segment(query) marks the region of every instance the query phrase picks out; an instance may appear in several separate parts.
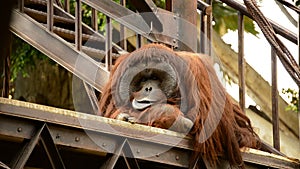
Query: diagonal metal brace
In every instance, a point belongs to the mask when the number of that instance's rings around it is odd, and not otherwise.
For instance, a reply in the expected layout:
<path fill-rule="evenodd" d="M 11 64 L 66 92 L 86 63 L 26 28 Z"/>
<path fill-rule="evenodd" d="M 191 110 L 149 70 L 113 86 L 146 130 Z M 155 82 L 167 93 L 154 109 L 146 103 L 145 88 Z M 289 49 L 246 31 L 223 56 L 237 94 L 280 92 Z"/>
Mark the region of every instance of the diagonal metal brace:
<path fill-rule="evenodd" d="M 45 151 L 50 163 L 52 168 L 55 169 L 65 169 L 65 167 L 61 157 L 53 140 L 49 129 L 46 123 L 43 126 L 44 129 L 42 131 L 40 140 L 41 142 L 41 144 L 44 150 Z"/>
<path fill-rule="evenodd" d="M 25 140 L 24 143 L 25 145 L 23 147 L 12 162 L 11 164 L 11 168 L 14 169 L 23 169 L 25 165 L 33 151 L 39 140 L 41 134 L 44 128 L 45 124 L 43 126 L 38 129 L 36 133 L 34 133 L 34 134 L 30 140 Z"/>
<path fill-rule="evenodd" d="M 123 155 L 126 164 L 127 166 L 127 168 L 137 169 L 141 169 L 140 168 L 137 162 L 137 161 L 134 157 L 133 153 L 127 139 L 125 139 L 119 147 L 117 147 L 114 153 L 108 160 L 101 168 L 102 169 L 113 169 L 116 165 L 117 162 L 121 155 L 122 157 Z"/>

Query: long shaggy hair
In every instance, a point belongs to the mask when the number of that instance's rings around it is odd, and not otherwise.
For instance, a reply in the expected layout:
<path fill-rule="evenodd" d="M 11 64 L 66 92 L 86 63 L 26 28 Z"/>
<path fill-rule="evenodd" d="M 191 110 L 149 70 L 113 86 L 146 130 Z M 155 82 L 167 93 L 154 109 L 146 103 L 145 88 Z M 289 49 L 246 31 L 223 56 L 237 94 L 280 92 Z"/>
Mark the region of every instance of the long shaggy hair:
<path fill-rule="evenodd" d="M 111 72 L 110 79 L 105 87 L 99 102 L 99 115 L 111 118 L 116 118 L 119 113 L 126 112 L 131 116 L 137 116 L 141 112 L 133 109 L 130 103 L 131 87 L 125 88 L 121 85 L 131 83 L 123 81 L 130 81 L 130 77 L 139 72 L 134 72 L 141 63 L 146 66 L 152 63 L 158 66 L 163 63 L 165 68 L 170 74 L 167 82 L 170 93 L 166 93 L 168 101 L 164 104 L 169 104 L 180 109 L 183 116 L 194 122 L 193 126 L 189 133 L 193 136 L 194 150 L 193 162 L 199 155 L 213 166 L 218 164 L 220 157 L 227 159 L 232 166 L 244 168 L 240 148 L 245 147 L 257 148 L 259 145 L 259 138 L 253 130 L 249 119 L 241 110 L 238 105 L 234 104 L 230 97 L 222 85 L 217 76 L 210 60 L 207 56 L 186 52 L 176 52 L 164 46 L 155 44 L 149 44 L 131 53 L 121 56 L 116 62 Z"/>

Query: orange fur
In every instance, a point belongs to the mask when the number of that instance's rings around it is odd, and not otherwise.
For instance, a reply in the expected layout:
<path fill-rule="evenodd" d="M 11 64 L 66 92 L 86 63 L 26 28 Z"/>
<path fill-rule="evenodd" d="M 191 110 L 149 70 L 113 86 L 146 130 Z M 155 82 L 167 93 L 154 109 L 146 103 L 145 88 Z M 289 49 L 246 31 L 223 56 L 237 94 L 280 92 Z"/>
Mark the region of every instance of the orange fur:
<path fill-rule="evenodd" d="M 207 56 L 201 56 L 197 54 L 186 52 L 175 52 L 165 46 L 154 44 L 149 44 L 129 54 L 121 56 L 116 62 L 112 71 L 109 82 L 106 86 L 99 102 L 99 115 L 111 118 L 115 118 L 120 113 L 125 112 L 133 116 L 139 116 L 139 112 L 133 109 L 125 103 L 118 107 L 112 93 L 117 92 L 113 89 L 114 83 L 114 78 L 123 76 L 121 72 L 131 68 L 128 62 L 127 64 L 126 59 L 131 57 L 132 62 L 137 62 L 143 59 L 151 59 L 154 57 L 161 57 L 162 61 L 166 61 L 170 64 L 179 69 L 177 74 L 182 77 L 178 79 L 178 83 L 182 86 L 186 86 L 185 94 L 180 96 L 179 100 L 185 100 L 186 106 L 182 112 L 178 112 L 178 102 L 168 103 L 176 107 L 176 114 L 170 119 L 174 120 L 176 117 L 181 115 L 192 120 L 194 125 L 190 133 L 194 138 L 194 143 L 195 151 L 193 160 L 196 160 L 199 155 L 209 162 L 212 166 L 217 166 L 220 156 L 227 158 L 232 166 L 240 166 L 244 168 L 240 150 L 241 147 L 259 147 L 258 137 L 253 130 L 250 121 L 237 105 L 234 104 L 217 77 L 210 61 Z M 210 130 L 216 127 L 210 136 Z M 153 113 L 160 113 L 156 109 Z M 169 98 L 177 100 L 177 98 Z M 155 120 L 162 118 L 158 117 Z M 152 123 L 147 124 L 152 126 Z M 183 63 L 176 63 L 179 61 Z M 118 69 L 123 71 L 116 71 Z"/>

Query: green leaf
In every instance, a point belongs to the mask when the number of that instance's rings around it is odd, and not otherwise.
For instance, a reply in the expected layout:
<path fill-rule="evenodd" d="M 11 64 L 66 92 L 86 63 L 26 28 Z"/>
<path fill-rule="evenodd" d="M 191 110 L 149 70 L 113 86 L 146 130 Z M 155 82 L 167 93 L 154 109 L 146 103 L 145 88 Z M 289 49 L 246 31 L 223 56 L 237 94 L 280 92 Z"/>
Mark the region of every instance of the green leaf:
<path fill-rule="evenodd" d="M 238 29 L 238 15 L 237 10 L 234 9 L 230 7 L 219 1 L 215 0 L 212 5 L 213 5 L 213 19 L 215 23 L 214 26 L 214 30 L 221 36 L 225 34 L 230 30 L 234 31 Z M 257 35 L 258 33 L 255 29 L 254 21 L 247 17 L 244 17 L 244 25 L 245 31 L 254 35 Z"/>

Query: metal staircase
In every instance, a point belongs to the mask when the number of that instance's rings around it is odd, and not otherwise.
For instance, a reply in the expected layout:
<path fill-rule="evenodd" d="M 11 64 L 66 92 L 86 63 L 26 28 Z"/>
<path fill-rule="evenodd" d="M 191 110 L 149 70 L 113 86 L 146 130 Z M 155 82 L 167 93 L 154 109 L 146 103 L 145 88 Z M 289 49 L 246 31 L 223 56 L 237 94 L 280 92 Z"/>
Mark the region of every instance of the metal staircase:
<path fill-rule="evenodd" d="M 189 159 L 193 149 L 190 139 L 175 132 L 138 125 L 134 125 L 92 115 L 24 102 L 0 98 L 0 167 L 5 168 L 79 168 L 189 168 Z M 9 30 L 77 76 L 89 85 L 88 89 L 92 88 L 101 91 L 109 76 L 110 69 L 118 55 L 126 52 L 126 47 L 130 42 L 126 41 L 124 28 L 130 29 L 136 33 L 134 46 L 137 48 L 141 46 L 144 40 L 150 42 L 161 42 L 178 49 L 188 49 L 177 40 L 182 38 L 188 43 L 194 44 L 195 39 L 190 39 L 182 36 L 179 30 L 184 29 L 177 20 L 177 15 L 167 10 L 162 10 L 153 5 L 152 0 L 132 0 L 133 3 L 139 3 L 143 8 L 137 10 L 141 12 L 151 12 L 160 11 L 173 16 L 171 21 L 158 20 L 157 24 L 152 25 L 148 18 L 126 8 L 123 0 L 118 4 L 110 0 L 76 0 L 75 16 L 71 15 L 69 1 L 65 0 L 63 5 L 55 3 L 51 0 L 19 0 L 18 9 L 12 10 L 12 18 Z M 276 155 L 250 149 L 242 150 L 246 168 L 300 168 L 299 161 Z M 185 4 L 194 5 L 201 11 L 201 30 L 205 36 L 200 36 L 201 47 L 195 50 L 210 54 L 210 47 L 207 43 L 211 36 L 211 6 L 203 1 L 198 1 L 186 0 Z M 88 26 L 82 22 L 82 2 L 92 8 L 92 24 Z M 97 31 L 97 11 L 106 15 L 106 30 L 104 36 Z M 180 13 L 183 18 L 188 13 L 190 9 L 180 9 L 180 1 L 173 1 L 167 0 L 167 8 Z M 118 32 L 121 40 L 117 45 L 112 39 L 113 26 L 111 21 L 112 19 L 120 24 Z M 165 33 L 171 30 L 174 36 L 158 36 L 157 33 Z M 224 160 L 219 167 L 228 167 L 228 163 Z M 85 71 L 87 67 L 95 72 Z M 203 161 L 203 168 L 209 168 Z M 162 137 L 153 137 L 157 135 Z"/>

